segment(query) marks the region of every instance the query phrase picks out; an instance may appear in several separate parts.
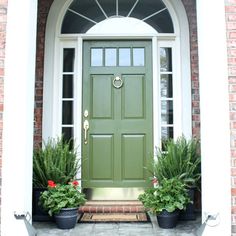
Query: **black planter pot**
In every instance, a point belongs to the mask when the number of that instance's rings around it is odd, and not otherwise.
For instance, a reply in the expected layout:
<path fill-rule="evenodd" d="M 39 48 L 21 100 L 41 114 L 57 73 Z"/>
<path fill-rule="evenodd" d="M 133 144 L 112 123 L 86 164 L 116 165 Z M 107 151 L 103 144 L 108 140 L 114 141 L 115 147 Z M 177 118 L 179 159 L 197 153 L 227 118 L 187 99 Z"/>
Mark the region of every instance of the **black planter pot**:
<path fill-rule="evenodd" d="M 196 220 L 195 208 L 194 201 L 194 197 L 196 188 L 189 188 L 188 190 L 188 194 L 190 198 L 193 203 L 190 203 L 187 205 L 185 210 L 180 211 L 179 220 Z"/>
<path fill-rule="evenodd" d="M 179 210 L 174 210 L 176 211 L 172 212 L 171 213 L 165 210 L 162 211 L 162 212 L 157 215 L 157 220 L 160 228 L 168 229 L 176 227 L 179 216 Z"/>
<path fill-rule="evenodd" d="M 62 208 L 60 212 L 59 213 L 54 215 L 55 221 L 58 227 L 58 228 L 63 229 L 70 229 L 74 228 L 77 222 L 78 218 L 78 208 Z"/>
<path fill-rule="evenodd" d="M 38 204 L 39 202 L 40 193 L 48 189 L 46 188 L 33 188 L 32 205 L 32 213 L 33 221 L 47 222 L 52 220 L 52 216 L 51 218 L 45 210 Z"/>

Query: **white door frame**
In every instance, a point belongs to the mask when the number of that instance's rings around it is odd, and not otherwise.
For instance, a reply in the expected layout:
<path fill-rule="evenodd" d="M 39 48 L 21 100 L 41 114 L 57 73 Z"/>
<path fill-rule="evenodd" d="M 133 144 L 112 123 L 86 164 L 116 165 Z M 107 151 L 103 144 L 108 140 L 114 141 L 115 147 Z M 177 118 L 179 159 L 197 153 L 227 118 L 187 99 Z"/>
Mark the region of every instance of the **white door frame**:
<path fill-rule="evenodd" d="M 132 34 L 106 35 L 71 34 L 61 35 L 60 31 L 63 17 L 69 5 L 73 1 L 55 0 L 52 5 L 48 17 L 46 32 L 45 47 L 44 75 L 43 116 L 43 139 L 46 140 L 50 137 L 55 137 L 61 134 L 61 105 L 60 94 L 62 90 L 58 81 L 60 81 L 62 76 L 60 66 L 60 62 L 57 58 L 61 58 L 62 46 L 74 43 L 77 57 L 75 68 L 81 68 L 77 72 L 75 80 L 76 91 L 75 95 L 74 120 L 76 120 L 75 126 L 75 131 L 76 145 L 81 149 L 81 137 L 82 91 L 82 54 L 83 40 L 91 39 L 95 40 L 102 39 L 108 39 L 112 40 L 123 39 L 129 40 L 142 39 L 148 39 L 152 40 L 153 78 L 153 109 L 154 121 L 161 121 L 160 110 L 160 85 L 160 77 L 157 69 L 160 62 L 158 52 L 159 47 L 172 47 L 174 64 L 173 62 L 174 84 L 174 112 L 179 115 L 174 117 L 174 129 L 175 138 L 184 134 L 187 138 L 192 136 L 191 101 L 191 84 L 190 61 L 189 29 L 187 17 L 182 3 L 176 3 L 176 0 L 164 1 L 165 2 L 173 20 L 175 34 L 169 34 L 153 33 L 149 35 Z M 160 123 L 154 122 L 154 148 L 160 146 L 161 134 Z M 81 150 L 78 151 L 81 155 Z"/>
<path fill-rule="evenodd" d="M 143 37 L 137 36 L 122 36 L 118 37 L 110 36 L 95 36 L 81 35 L 79 36 L 75 36 L 72 40 L 72 37 L 68 38 L 63 36 L 60 41 L 60 52 L 58 64 L 61 66 L 55 68 L 56 78 L 54 86 L 54 100 L 53 107 L 54 111 L 53 114 L 55 118 L 53 118 L 54 122 L 51 124 L 55 133 L 54 133 L 46 137 L 55 137 L 61 135 L 61 128 L 60 124 L 62 124 L 61 117 L 62 112 L 61 103 L 62 105 L 61 99 L 62 87 L 62 83 L 58 82 L 62 80 L 62 56 L 63 48 L 75 48 L 75 53 L 76 57 L 75 62 L 75 68 L 80 68 L 75 70 L 74 87 L 74 122 L 74 137 L 76 141 L 76 145 L 78 148 L 79 158 L 81 158 L 82 148 L 81 140 L 82 140 L 81 134 L 82 126 L 81 128 L 82 120 L 82 82 L 83 54 L 82 56 L 83 48 L 83 40 L 106 39 L 112 40 L 123 39 L 130 40 L 147 39 L 152 41 L 152 52 L 153 70 L 153 135 L 153 148 L 154 152 L 160 146 L 161 140 L 161 122 L 155 122 L 161 120 L 161 113 L 160 109 L 161 105 L 160 88 L 160 74 L 158 70 L 160 63 L 159 57 L 160 59 L 159 51 L 160 47 L 165 47 L 172 48 L 173 60 L 173 87 L 181 90 L 181 81 L 177 79 L 182 77 L 178 68 L 179 64 L 176 58 L 176 45 L 175 36 L 173 35 Z M 191 123 L 182 123 L 183 117 L 174 115 L 174 139 L 184 134 L 187 136 L 191 136 Z M 174 114 L 182 114 L 183 103 L 181 102 L 182 98 L 181 92 L 174 92 Z M 189 89 L 185 89 L 185 99 L 191 101 L 191 94 Z M 77 178 L 81 179 L 81 173 L 79 173 Z M 191 113 L 191 109 L 187 112 Z M 185 133 L 183 130 L 184 126 Z"/>

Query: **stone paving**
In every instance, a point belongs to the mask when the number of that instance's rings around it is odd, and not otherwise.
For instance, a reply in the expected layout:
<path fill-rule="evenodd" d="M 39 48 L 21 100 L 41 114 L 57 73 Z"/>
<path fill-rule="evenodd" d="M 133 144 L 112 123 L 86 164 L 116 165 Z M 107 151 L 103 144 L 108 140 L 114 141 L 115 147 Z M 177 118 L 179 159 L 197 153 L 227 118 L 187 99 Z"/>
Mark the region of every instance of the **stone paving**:
<path fill-rule="evenodd" d="M 150 216 L 152 222 L 144 223 L 78 223 L 74 229 L 68 230 L 62 230 L 58 229 L 54 223 L 44 223 L 36 222 L 33 224 L 37 232 L 37 236 L 140 236 L 200 236 L 202 228 L 201 225 L 201 219 L 199 216 L 196 221 L 179 221 L 177 227 L 173 229 L 163 229 L 159 228 L 158 223 L 157 225 L 156 217 Z"/>

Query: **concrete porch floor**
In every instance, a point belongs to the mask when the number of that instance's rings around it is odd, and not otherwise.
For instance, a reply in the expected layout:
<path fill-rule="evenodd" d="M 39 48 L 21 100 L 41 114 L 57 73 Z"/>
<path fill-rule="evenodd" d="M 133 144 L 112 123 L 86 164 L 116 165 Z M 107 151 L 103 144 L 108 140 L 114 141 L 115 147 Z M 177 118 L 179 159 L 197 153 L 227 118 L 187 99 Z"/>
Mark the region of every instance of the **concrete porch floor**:
<path fill-rule="evenodd" d="M 62 230 L 58 229 L 54 223 L 48 223 L 34 222 L 33 225 L 37 231 L 37 236 L 140 236 L 173 236 L 201 236 L 201 230 L 199 230 L 201 224 L 201 216 L 197 217 L 197 220 L 193 221 L 179 221 L 177 227 L 173 229 L 163 229 L 159 228 L 157 221 L 155 216 L 150 215 L 151 222 L 145 223 L 78 223 L 74 229 L 68 230 Z"/>

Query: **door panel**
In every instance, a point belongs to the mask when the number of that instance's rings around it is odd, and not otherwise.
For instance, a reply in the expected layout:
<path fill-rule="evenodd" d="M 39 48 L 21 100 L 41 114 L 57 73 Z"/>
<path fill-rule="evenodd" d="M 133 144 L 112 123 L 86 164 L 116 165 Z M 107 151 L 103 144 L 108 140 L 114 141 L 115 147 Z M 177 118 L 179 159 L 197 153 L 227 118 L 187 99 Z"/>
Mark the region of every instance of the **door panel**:
<path fill-rule="evenodd" d="M 90 88 L 92 99 L 91 105 L 92 117 L 94 119 L 111 119 L 113 115 L 113 91 L 111 85 L 111 83 L 112 75 L 92 75 L 91 78 L 91 88 Z"/>
<path fill-rule="evenodd" d="M 94 42 L 89 40 L 84 42 L 83 91 L 83 111 L 88 110 L 88 117 L 83 116 L 83 121 L 89 121 L 88 141 L 83 143 L 82 179 L 84 188 L 125 187 L 146 187 L 150 185 L 148 178 L 148 171 L 143 167 L 147 166 L 148 159 L 153 156 L 152 99 L 151 41 L 136 41 L 132 42 L 124 41 L 102 41 Z M 139 47 L 143 52 L 144 62 L 137 64 L 134 58 Z M 111 57 L 109 49 L 116 54 L 116 60 L 109 61 Z M 128 52 L 130 59 L 127 61 L 123 55 Z"/>
<path fill-rule="evenodd" d="M 122 106 L 124 109 L 123 119 L 127 119 L 133 118 L 136 119 L 143 119 L 144 117 L 145 97 L 145 91 L 144 76 L 142 75 L 126 75 L 122 77 L 125 82 L 122 97 Z"/>
<path fill-rule="evenodd" d="M 90 171 L 91 171 L 90 175 L 92 179 L 90 180 L 112 180 L 113 178 L 113 169 L 114 163 L 113 158 L 114 160 L 113 149 L 113 136 L 111 135 L 90 135 L 91 143 L 91 150 L 92 150 L 90 162 Z M 102 165 L 100 164 L 103 163 Z"/>
<path fill-rule="evenodd" d="M 123 135 L 122 138 L 122 157 L 123 175 L 123 179 L 135 182 L 136 181 L 141 181 L 143 182 L 146 177 L 144 169 L 145 161 L 145 156 L 146 150 L 145 143 L 145 135 L 139 134 L 141 135 L 134 135 L 130 134 L 132 135 Z"/>

